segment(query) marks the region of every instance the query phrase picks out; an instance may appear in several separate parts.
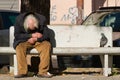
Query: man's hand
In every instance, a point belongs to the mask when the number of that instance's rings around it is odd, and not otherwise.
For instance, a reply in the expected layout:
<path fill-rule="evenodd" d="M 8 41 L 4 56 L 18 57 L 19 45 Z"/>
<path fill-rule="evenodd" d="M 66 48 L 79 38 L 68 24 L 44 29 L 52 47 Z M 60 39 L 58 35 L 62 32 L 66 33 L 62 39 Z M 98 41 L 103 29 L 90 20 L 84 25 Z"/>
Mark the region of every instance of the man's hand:
<path fill-rule="evenodd" d="M 32 38 L 41 38 L 43 35 L 40 33 L 37 32 L 32 34 Z"/>
<path fill-rule="evenodd" d="M 30 38 L 30 40 L 29 38 L 27 42 L 32 43 L 30 44 L 34 44 L 37 40 L 37 38 Z"/>
<path fill-rule="evenodd" d="M 37 40 L 37 38 L 41 38 L 43 35 L 40 33 L 37 32 L 32 34 L 32 38 L 28 39 L 28 42 L 32 44 L 34 44 Z"/>

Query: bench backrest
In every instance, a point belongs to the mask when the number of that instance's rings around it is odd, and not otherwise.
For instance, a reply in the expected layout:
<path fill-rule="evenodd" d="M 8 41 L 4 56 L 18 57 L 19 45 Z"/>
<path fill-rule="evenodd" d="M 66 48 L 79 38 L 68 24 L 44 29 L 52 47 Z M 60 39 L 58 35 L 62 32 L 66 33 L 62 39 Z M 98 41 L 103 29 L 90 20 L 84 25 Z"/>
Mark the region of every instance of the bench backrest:
<path fill-rule="evenodd" d="M 103 27 L 89 26 L 73 25 L 48 25 L 50 33 L 50 39 L 53 46 L 54 47 L 99 47 L 100 45 L 100 40 L 102 36 L 101 37 L 101 33 L 105 33 L 103 34 L 107 37 L 108 41 L 106 45 L 105 46 L 105 47 L 112 46 L 112 28 L 110 27 Z M 14 37 L 14 27 L 10 27 L 10 46 L 12 46 Z"/>

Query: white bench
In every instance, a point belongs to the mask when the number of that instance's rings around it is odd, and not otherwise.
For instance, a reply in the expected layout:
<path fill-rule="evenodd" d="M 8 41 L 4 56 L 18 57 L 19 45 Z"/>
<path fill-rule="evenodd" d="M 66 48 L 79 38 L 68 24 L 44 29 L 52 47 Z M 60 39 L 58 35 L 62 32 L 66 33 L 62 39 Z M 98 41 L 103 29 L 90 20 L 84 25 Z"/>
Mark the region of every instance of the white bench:
<path fill-rule="evenodd" d="M 109 27 L 101 27 L 103 28 L 92 26 L 88 27 L 77 25 L 72 25 L 74 26 L 68 25 L 48 25 L 48 26 L 50 29 L 51 35 L 50 33 L 51 39 L 51 41 L 53 46 L 52 55 L 99 55 L 101 56 L 101 60 L 104 65 L 103 66 L 103 75 L 108 76 L 111 72 L 112 71 L 108 68 L 111 68 L 111 66 L 109 66 L 108 58 L 109 56 L 107 55 L 115 55 L 119 54 L 120 50 L 119 48 L 113 48 L 112 45 L 112 29 Z M 15 51 L 12 47 L 12 45 L 14 37 L 13 35 L 14 31 L 14 27 L 10 27 L 10 47 L 0 47 L 0 53 L 2 53 L 1 55 L 3 54 L 14 55 L 14 64 L 13 61 L 13 55 L 10 61 L 12 65 L 13 67 L 14 65 L 14 74 L 17 74 L 17 63 L 16 58 Z M 108 39 L 108 42 L 104 48 L 102 46 L 101 48 L 99 47 L 100 43 L 101 33 L 104 33 Z M 38 52 L 34 49 L 29 52 L 34 54 L 34 53 L 38 54 Z M 12 71 L 12 68 L 9 69 Z M 111 60 L 110 64 L 112 62 Z M 110 46 L 112 47 L 107 47 Z"/>

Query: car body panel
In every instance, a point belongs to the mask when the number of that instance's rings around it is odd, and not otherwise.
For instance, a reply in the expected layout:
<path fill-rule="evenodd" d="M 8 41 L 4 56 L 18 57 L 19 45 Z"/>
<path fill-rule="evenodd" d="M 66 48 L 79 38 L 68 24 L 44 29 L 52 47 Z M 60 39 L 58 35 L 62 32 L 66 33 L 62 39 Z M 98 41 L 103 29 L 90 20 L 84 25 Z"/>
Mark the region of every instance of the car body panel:
<path fill-rule="evenodd" d="M 6 10 L 0 10 L 0 29 L 9 29 L 9 27 L 13 25 L 15 23 L 15 19 L 17 15 L 18 16 L 20 12 L 16 11 Z"/>

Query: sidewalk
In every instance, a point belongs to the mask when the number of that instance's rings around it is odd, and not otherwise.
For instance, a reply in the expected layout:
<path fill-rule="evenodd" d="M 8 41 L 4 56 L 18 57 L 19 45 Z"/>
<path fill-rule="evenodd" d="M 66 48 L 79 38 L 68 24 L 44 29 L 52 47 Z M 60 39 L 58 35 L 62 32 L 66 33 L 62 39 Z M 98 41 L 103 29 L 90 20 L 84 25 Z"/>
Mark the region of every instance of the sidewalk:
<path fill-rule="evenodd" d="M 0 70 L 0 80 L 120 80 L 120 74 L 119 73 L 113 76 L 106 77 L 102 75 L 101 70 L 102 69 L 97 68 L 99 69 L 95 68 L 94 69 L 90 68 L 87 68 L 86 71 L 83 67 L 83 69 L 77 68 L 79 69 L 73 68 L 75 69 L 69 69 L 69 68 L 65 71 L 61 73 L 53 73 L 57 76 L 55 76 L 51 78 L 39 78 L 35 76 L 32 77 L 33 73 L 31 72 L 30 72 L 27 74 L 31 76 L 30 77 L 22 78 L 14 78 L 13 74 L 9 74 L 8 72 L 8 68 L 6 66 L 1 69 Z M 81 73 L 77 73 L 77 71 L 80 72 L 81 70 Z M 91 73 L 89 71 L 90 69 Z M 75 70 L 76 73 L 74 73 Z"/>
<path fill-rule="evenodd" d="M 43 78 L 33 77 L 19 78 L 15 78 L 11 75 L 4 75 L 6 74 L 2 75 L 4 74 L 0 75 L 0 80 L 120 80 L 120 75 L 113 76 L 107 77 L 99 75 L 98 76 L 92 75 L 77 75 L 79 74 L 75 75 L 69 75 L 71 74 L 67 75 L 57 75 L 51 78 Z"/>

